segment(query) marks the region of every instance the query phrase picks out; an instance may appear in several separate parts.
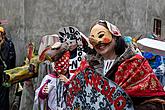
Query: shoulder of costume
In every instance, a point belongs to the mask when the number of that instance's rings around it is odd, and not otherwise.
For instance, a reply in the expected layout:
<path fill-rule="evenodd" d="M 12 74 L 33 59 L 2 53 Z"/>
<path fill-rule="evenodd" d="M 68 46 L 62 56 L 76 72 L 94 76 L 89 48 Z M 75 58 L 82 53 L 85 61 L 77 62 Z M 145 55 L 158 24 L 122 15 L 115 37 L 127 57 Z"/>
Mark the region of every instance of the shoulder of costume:
<path fill-rule="evenodd" d="M 131 57 L 131 59 L 144 60 L 145 59 L 142 55 L 136 54 L 135 55 Z"/>

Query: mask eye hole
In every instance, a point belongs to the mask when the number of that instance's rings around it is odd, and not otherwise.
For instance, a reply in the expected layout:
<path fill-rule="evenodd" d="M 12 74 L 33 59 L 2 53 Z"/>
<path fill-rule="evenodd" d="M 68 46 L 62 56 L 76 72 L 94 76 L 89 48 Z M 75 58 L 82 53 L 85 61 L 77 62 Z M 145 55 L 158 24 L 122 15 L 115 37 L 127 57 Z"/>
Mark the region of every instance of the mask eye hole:
<path fill-rule="evenodd" d="M 103 34 L 101 34 L 97 37 L 100 38 L 101 38 L 105 35 Z"/>

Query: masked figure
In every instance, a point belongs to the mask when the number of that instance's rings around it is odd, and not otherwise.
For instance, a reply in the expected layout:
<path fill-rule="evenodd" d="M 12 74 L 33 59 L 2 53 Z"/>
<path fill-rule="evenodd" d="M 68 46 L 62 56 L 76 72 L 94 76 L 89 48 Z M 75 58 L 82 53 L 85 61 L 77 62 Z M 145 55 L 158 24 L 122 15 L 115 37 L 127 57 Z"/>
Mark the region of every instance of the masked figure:
<path fill-rule="evenodd" d="M 132 98 L 135 108 L 141 110 L 146 109 L 146 107 L 150 105 L 151 109 L 152 108 L 156 107 L 161 108 L 165 100 L 161 99 L 165 96 L 165 93 L 162 86 L 155 75 L 152 69 L 145 58 L 133 52 L 130 46 L 126 45 L 124 40 L 120 33 L 119 29 L 115 26 L 107 21 L 103 20 L 100 20 L 97 22 L 91 27 L 89 39 L 94 48 L 99 55 L 102 60 L 101 59 L 100 65 L 94 66 L 96 71 L 97 70 L 101 72 L 98 72 L 110 79 L 116 83 L 125 90 L 128 95 Z M 155 97 L 159 97 L 158 100 L 153 98 Z"/>
<path fill-rule="evenodd" d="M 64 91 L 66 90 L 65 81 L 64 83 L 61 79 L 60 81 L 60 75 L 65 75 L 68 79 L 69 77 L 69 70 L 68 72 L 69 66 L 69 61 L 70 55 L 69 51 L 66 51 L 59 59 L 54 62 L 54 73 L 49 74 L 44 77 L 39 88 L 36 90 L 34 102 L 34 110 L 56 110 L 60 109 L 61 110 L 65 110 L 66 108 L 66 104 L 64 96 Z"/>

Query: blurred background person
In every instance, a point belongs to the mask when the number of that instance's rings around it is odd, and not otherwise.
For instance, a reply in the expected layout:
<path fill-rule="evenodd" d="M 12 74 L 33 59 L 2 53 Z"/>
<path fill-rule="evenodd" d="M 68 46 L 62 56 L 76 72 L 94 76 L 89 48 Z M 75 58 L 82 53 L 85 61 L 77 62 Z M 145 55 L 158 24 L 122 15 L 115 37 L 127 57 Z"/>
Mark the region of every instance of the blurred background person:
<path fill-rule="evenodd" d="M 13 68 L 15 67 L 16 55 L 14 45 L 11 40 L 10 40 L 6 37 L 6 33 L 3 27 L 0 27 L 0 69 L 1 67 L 0 71 L 1 69 L 0 73 L 2 77 L 0 77 L 1 78 L 0 81 L 1 79 L 0 83 L 1 81 L 0 88 L 0 106 L 1 110 L 9 110 L 9 89 L 8 87 L 4 87 L 2 84 L 3 82 L 3 78 L 5 78 L 5 75 L 3 71 L 9 69 Z"/>

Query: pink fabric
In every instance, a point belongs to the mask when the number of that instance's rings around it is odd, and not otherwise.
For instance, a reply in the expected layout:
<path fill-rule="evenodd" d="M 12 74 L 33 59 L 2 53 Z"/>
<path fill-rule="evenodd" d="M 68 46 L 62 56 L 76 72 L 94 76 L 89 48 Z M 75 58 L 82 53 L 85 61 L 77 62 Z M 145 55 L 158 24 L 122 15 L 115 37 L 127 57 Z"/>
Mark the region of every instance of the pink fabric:
<path fill-rule="evenodd" d="M 39 92 L 39 97 L 42 99 L 46 99 L 48 95 L 48 93 L 44 93 L 43 90 L 44 89 L 47 84 L 48 86 L 49 80 L 47 80 L 43 86 L 41 88 Z"/>
<path fill-rule="evenodd" d="M 47 74 L 53 78 L 59 78 L 59 75 L 55 75 L 55 73 L 51 73 L 53 74 Z"/>
<path fill-rule="evenodd" d="M 99 20 L 99 22 L 105 22 L 106 23 L 108 28 L 112 35 L 113 34 L 115 36 L 121 36 L 121 34 L 118 28 L 116 28 L 118 27 L 105 20 Z"/>

